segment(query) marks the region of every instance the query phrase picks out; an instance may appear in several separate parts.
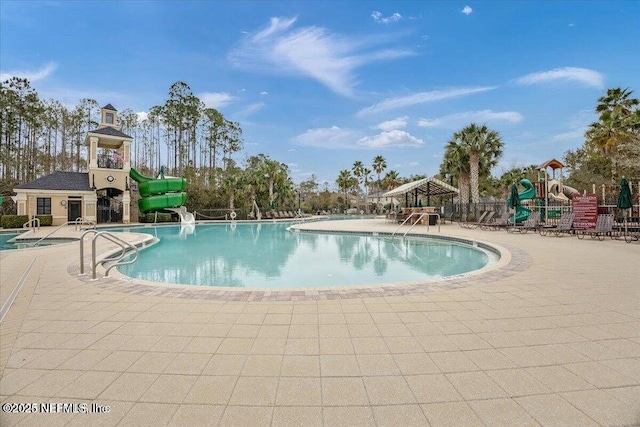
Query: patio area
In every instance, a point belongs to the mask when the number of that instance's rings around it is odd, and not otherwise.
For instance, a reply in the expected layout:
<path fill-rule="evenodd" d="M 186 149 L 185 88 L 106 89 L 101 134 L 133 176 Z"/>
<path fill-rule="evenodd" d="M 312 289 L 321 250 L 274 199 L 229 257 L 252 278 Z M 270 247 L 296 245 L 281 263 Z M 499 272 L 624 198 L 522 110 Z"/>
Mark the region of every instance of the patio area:
<path fill-rule="evenodd" d="M 0 412 L 1 426 L 77 425 L 366 426 L 600 426 L 640 425 L 640 244 L 621 241 L 541 237 L 537 235 L 464 229 L 453 223 L 430 228 L 431 233 L 467 238 L 493 244 L 506 251 L 499 266 L 479 274 L 433 282 L 420 286 L 399 285 L 353 292 L 348 290 L 267 292 L 158 285 L 116 278 L 93 281 L 78 276 L 78 243 L 0 253 L 0 305 L 20 289 L 0 326 L 0 401 L 8 410 L 26 409 L 5 403 L 85 403 L 90 412 L 94 403 L 109 412 L 78 413 L 43 413 L 39 404 L 37 414 Z M 378 219 L 300 223 L 305 230 L 391 232 L 398 226 Z M 127 233 L 127 239 L 140 242 L 146 237 Z M 411 233 L 426 233 L 426 226 L 415 226 Z M 100 251 L 113 248 L 102 242 Z"/>

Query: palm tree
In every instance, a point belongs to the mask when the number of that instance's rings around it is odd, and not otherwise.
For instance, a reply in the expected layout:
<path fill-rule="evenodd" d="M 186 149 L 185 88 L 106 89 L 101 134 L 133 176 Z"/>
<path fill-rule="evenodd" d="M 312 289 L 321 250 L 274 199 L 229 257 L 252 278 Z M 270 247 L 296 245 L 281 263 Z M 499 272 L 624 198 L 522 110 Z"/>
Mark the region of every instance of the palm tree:
<path fill-rule="evenodd" d="M 440 173 L 445 176 L 448 175 L 457 178 L 457 182 L 459 191 L 459 201 L 461 205 L 468 205 L 469 201 L 470 167 L 469 156 L 467 151 L 463 145 L 458 134 L 456 132 L 446 145 L 443 161 L 440 167 Z M 463 212 L 463 219 L 466 219 L 466 212 Z"/>
<path fill-rule="evenodd" d="M 364 164 L 360 161 L 355 161 L 352 167 L 352 171 L 353 175 L 358 183 L 357 193 L 358 199 L 359 201 L 360 199 L 360 184 L 362 183 Z"/>
<path fill-rule="evenodd" d="M 617 179 L 618 164 L 623 156 L 618 149 L 640 138 L 640 111 L 638 107 L 640 100 L 634 98 L 630 98 L 633 92 L 627 89 L 615 88 L 607 90 L 607 95 L 599 98 L 596 110 L 600 115 L 599 120 L 591 124 L 585 134 L 587 141 L 600 149 L 611 162 L 612 179 Z"/>
<path fill-rule="evenodd" d="M 269 197 L 269 204 L 272 209 L 275 199 L 274 190 L 275 183 L 282 180 L 284 175 L 286 177 L 285 169 L 281 163 L 275 160 L 265 158 L 261 168 L 263 175 L 268 181 Z"/>
<path fill-rule="evenodd" d="M 372 170 L 365 167 L 365 168 L 362 169 L 362 174 L 365 192 L 365 209 L 367 213 L 369 213 L 368 206 L 368 200 L 369 186 L 371 182 L 372 177 L 371 176 Z"/>
<path fill-rule="evenodd" d="M 386 161 L 383 156 L 379 155 L 373 159 L 372 167 L 377 175 L 377 184 L 378 198 L 376 207 L 376 211 L 378 211 L 380 204 L 381 183 L 380 178 L 381 173 L 386 169 L 387 165 Z"/>
<path fill-rule="evenodd" d="M 386 173 L 384 179 L 383 177 L 382 183 L 385 189 L 388 191 L 400 185 L 401 181 L 398 172 L 393 170 L 391 170 Z"/>
<path fill-rule="evenodd" d="M 234 167 L 233 168 L 229 168 L 224 172 L 224 176 L 221 183 L 222 190 L 228 195 L 229 201 L 229 209 L 234 210 L 235 208 L 235 200 L 237 193 L 243 186 L 243 180 L 242 169 Z"/>
<path fill-rule="evenodd" d="M 479 203 L 479 184 L 481 156 L 485 167 L 493 166 L 502 155 L 504 145 L 498 132 L 491 130 L 485 125 L 479 126 L 473 123 L 454 134 L 454 139 L 458 141 L 463 149 L 468 153 L 470 178 L 471 199 L 473 203 Z"/>
<path fill-rule="evenodd" d="M 354 177 L 352 176 L 350 171 L 345 169 L 345 170 L 340 171 L 338 178 L 336 179 L 336 183 L 340 190 L 344 191 L 345 199 L 345 211 L 347 210 L 349 205 L 348 202 L 348 191 L 354 184 Z"/>
<path fill-rule="evenodd" d="M 612 88 L 607 90 L 607 94 L 605 96 L 598 98 L 598 104 L 596 107 L 596 112 L 601 114 L 608 112 L 624 115 L 629 115 L 632 111 L 634 107 L 640 105 L 640 100 L 634 98 L 630 98 L 633 92 L 627 88 L 623 89 L 619 88 Z"/>

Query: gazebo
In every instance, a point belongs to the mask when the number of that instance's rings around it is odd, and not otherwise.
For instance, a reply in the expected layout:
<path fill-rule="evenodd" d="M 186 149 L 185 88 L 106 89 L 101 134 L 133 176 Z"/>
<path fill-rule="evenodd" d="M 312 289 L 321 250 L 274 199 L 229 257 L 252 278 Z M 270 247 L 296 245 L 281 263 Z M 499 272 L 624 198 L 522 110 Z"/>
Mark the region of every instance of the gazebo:
<path fill-rule="evenodd" d="M 398 197 L 404 194 L 406 206 L 409 206 L 409 200 L 410 194 L 413 198 L 413 205 L 417 207 L 418 201 L 418 196 L 421 195 L 426 196 L 427 202 L 427 206 L 429 206 L 431 201 L 431 196 L 439 196 L 456 194 L 460 193 L 458 189 L 434 177 L 425 178 L 404 184 L 383 194 L 384 197 Z"/>

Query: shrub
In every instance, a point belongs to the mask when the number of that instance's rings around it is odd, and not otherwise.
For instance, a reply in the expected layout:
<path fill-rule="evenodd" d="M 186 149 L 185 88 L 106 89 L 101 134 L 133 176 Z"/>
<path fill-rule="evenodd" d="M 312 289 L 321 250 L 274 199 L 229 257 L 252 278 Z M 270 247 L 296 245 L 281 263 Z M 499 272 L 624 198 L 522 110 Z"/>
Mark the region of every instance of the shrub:
<path fill-rule="evenodd" d="M 35 216 L 40 219 L 40 225 L 43 226 L 51 226 L 52 224 L 53 219 L 52 215 L 37 215 L 39 216 Z"/>
<path fill-rule="evenodd" d="M 22 228 L 23 224 L 27 222 L 30 218 L 26 215 L 2 215 L 2 228 Z"/>

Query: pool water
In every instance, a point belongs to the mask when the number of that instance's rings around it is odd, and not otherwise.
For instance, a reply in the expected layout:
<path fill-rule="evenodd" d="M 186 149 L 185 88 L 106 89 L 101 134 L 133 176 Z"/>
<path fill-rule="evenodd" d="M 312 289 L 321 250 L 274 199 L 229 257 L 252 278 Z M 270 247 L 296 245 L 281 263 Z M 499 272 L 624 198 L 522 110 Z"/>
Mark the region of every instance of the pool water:
<path fill-rule="evenodd" d="M 19 234 L 15 233 L 0 233 L 0 250 L 3 250 L 16 249 L 17 247 L 15 243 L 8 243 L 9 240 L 17 236 Z"/>
<path fill-rule="evenodd" d="M 133 278 L 176 284 L 234 287 L 286 288 L 343 286 L 427 280 L 465 273 L 482 268 L 489 262 L 489 255 L 478 248 L 449 241 L 421 238 L 393 239 L 381 236 L 332 233 L 294 232 L 287 230 L 288 223 L 252 223 L 197 225 L 191 234 L 177 226 L 146 227 L 129 229 L 152 234 L 159 238 L 160 242 L 141 251 L 136 263 L 118 268 L 122 273 Z"/>

